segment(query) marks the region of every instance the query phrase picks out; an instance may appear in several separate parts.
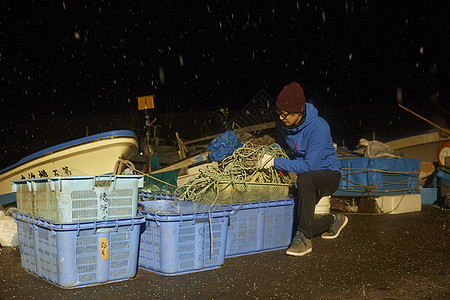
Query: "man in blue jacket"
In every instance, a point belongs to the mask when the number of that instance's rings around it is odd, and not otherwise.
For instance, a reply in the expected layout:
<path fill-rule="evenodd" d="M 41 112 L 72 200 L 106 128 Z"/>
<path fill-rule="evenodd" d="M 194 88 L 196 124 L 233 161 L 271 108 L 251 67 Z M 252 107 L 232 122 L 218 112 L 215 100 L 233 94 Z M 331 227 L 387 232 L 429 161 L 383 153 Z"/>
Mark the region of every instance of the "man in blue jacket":
<path fill-rule="evenodd" d="M 262 164 L 264 168 L 274 167 L 277 169 L 297 174 L 298 202 L 298 220 L 297 231 L 286 254 L 296 256 L 302 256 L 312 251 L 312 237 L 320 235 L 325 239 L 332 239 L 337 237 L 348 222 L 348 218 L 343 215 L 326 215 L 320 218 L 314 218 L 315 206 L 323 196 L 330 196 L 338 188 L 341 176 L 340 172 L 341 166 L 334 148 L 328 123 L 322 118 L 318 116 L 318 111 L 313 105 L 306 103 L 302 87 L 297 82 L 293 82 L 283 88 L 278 97 L 276 103 L 279 118 L 276 123 L 278 142 L 291 159 L 276 157 L 263 156 Z"/>

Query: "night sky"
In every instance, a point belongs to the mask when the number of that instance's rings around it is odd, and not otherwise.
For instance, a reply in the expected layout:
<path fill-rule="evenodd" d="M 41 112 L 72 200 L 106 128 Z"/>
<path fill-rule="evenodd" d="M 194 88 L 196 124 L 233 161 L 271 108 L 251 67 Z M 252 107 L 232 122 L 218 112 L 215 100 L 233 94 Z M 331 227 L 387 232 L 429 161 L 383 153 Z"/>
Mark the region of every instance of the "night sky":
<path fill-rule="evenodd" d="M 339 144 L 365 137 L 370 139 L 375 130 L 378 137 L 385 138 L 432 129 L 429 125 L 397 107 L 398 101 L 443 127 L 448 127 L 450 95 L 450 6 L 448 1 L 283 1 L 118 1 L 113 4 L 108 1 L 26 1 L 2 1 L 0 25 L 1 119 L 1 156 L 0 169 L 37 150 L 83 136 L 85 126 L 92 128 L 89 134 L 96 134 L 94 122 L 113 115 L 131 119 L 144 117 L 137 109 L 137 96 L 155 94 L 157 111 L 161 113 L 174 112 L 216 111 L 223 107 L 238 111 L 260 91 L 266 91 L 274 100 L 283 86 L 297 80 L 304 88 L 307 99 L 319 108 L 319 114 L 329 121 L 335 141 Z M 98 130 L 124 129 L 121 122 L 107 121 Z"/>

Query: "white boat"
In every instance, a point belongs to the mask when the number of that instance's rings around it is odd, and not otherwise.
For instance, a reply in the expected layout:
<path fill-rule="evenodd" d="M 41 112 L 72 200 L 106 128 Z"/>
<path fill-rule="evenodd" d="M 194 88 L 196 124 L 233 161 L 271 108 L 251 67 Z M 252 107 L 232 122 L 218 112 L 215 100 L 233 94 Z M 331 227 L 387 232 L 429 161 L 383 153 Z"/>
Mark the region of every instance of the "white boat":
<path fill-rule="evenodd" d="M 122 164 L 118 162 L 118 158 L 129 159 L 138 149 L 138 141 L 134 132 L 127 130 L 117 130 L 94 135 L 78 139 L 47 148 L 25 157 L 16 163 L 0 171 L 0 204 L 7 204 L 15 202 L 15 193 L 12 192 L 10 181 L 31 178 L 52 177 L 59 176 L 63 177 L 70 176 L 92 176 L 110 174 L 120 174 L 122 166 Z"/>
<path fill-rule="evenodd" d="M 438 162 L 438 152 L 440 147 L 446 142 L 450 141 L 450 136 L 445 136 L 441 130 L 437 129 L 406 136 L 383 141 L 382 144 L 389 146 L 393 150 L 395 155 L 405 158 L 414 158 L 418 159 L 422 162 Z M 355 152 L 361 154 L 365 154 L 365 148 L 360 148 L 354 151 Z"/>
<path fill-rule="evenodd" d="M 446 136 L 442 134 L 440 130 L 437 129 L 412 135 L 390 140 L 383 142 L 394 150 L 396 155 L 407 158 L 415 158 L 420 160 L 423 162 L 438 162 L 438 151 L 442 144 L 450 140 L 450 136 Z"/>

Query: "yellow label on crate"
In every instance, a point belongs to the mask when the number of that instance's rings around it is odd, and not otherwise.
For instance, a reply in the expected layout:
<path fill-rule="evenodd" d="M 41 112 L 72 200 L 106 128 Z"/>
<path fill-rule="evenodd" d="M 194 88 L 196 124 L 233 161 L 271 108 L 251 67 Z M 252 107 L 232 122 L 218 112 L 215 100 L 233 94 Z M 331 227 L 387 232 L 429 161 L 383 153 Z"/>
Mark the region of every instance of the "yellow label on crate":
<path fill-rule="evenodd" d="M 106 237 L 101 237 L 99 238 L 99 242 L 100 250 L 101 260 L 104 260 L 109 259 L 109 247 L 108 242 Z"/>

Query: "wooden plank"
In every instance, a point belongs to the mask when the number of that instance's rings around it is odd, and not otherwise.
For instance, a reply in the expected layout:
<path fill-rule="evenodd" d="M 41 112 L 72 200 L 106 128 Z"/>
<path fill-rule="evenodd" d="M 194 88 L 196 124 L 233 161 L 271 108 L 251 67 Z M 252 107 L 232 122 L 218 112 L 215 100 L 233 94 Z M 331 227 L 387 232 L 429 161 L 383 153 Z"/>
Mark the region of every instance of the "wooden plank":
<path fill-rule="evenodd" d="M 205 153 L 200 154 L 190 158 L 185 159 L 174 164 L 161 169 L 156 170 L 149 174 L 155 174 L 163 172 L 170 171 L 183 168 L 195 163 L 200 162 L 207 159 L 209 152 L 205 152 Z"/>
<path fill-rule="evenodd" d="M 212 139 L 216 137 L 221 135 L 222 133 L 218 134 L 217 134 L 209 136 L 196 139 L 184 142 L 184 145 L 187 145 L 196 143 Z"/>

